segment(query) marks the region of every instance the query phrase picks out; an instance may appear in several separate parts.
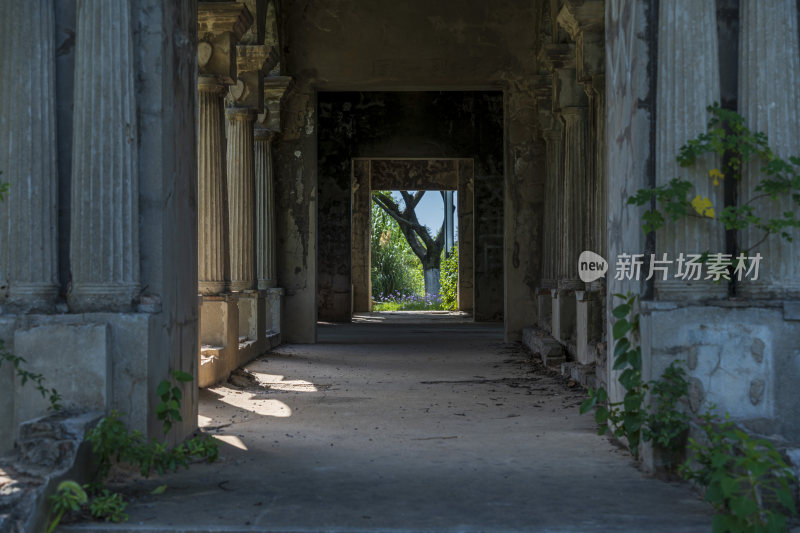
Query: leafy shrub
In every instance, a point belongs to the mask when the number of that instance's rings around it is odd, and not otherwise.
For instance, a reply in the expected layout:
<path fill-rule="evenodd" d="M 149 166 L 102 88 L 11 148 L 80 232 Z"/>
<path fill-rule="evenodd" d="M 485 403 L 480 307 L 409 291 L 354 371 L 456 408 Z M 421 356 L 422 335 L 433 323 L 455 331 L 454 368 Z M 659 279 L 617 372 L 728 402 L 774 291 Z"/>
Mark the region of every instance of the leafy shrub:
<path fill-rule="evenodd" d="M 53 532 L 58 525 L 65 512 L 72 511 L 78 511 L 87 501 L 87 494 L 79 484 L 74 481 L 66 480 L 60 483 L 57 488 L 55 493 L 49 497 L 51 505 L 49 515 L 56 515 L 49 519 L 44 531 L 47 533 Z"/>
<path fill-rule="evenodd" d="M 707 488 L 705 498 L 718 511 L 713 520 L 713 533 L 736 532 L 781 532 L 787 530 L 787 515 L 797 515 L 797 510 L 791 487 L 796 480 L 792 471 L 770 442 L 750 436 L 737 427 L 727 416 L 722 421 L 710 411 L 701 416 L 701 426 L 706 442 L 702 443 L 689 438 L 689 448 L 693 453 L 694 465 L 690 459 L 679 468 L 684 477 Z"/>
<path fill-rule="evenodd" d="M 123 512 L 127 506 L 127 502 L 125 502 L 121 494 L 111 492 L 107 489 L 103 489 L 100 493 L 94 496 L 89 506 L 90 514 L 94 518 L 116 523 L 128 520 L 128 515 Z"/>
<path fill-rule="evenodd" d="M 443 258 L 441 272 L 441 284 L 440 293 L 442 300 L 443 307 L 448 310 L 458 310 L 458 269 L 459 259 L 458 246 L 454 245 L 449 258 Z"/>
<path fill-rule="evenodd" d="M 371 262 L 372 296 L 375 301 L 399 294 L 407 295 L 424 293 L 424 281 L 421 263 L 409 246 L 396 221 L 387 214 L 373 202 L 372 207 Z"/>

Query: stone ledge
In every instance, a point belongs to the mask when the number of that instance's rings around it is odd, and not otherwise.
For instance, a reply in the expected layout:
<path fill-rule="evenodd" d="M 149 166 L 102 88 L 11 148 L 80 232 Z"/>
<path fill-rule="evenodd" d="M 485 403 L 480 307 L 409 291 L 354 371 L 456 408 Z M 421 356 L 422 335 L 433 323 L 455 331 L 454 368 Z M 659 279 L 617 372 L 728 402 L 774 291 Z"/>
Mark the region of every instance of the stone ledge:
<path fill-rule="evenodd" d="M 566 357 L 564 347 L 556 340 L 551 337 L 541 330 L 532 327 L 523 329 L 522 338 L 523 344 L 534 353 L 539 355 L 546 366 L 556 366 L 566 362 Z"/>

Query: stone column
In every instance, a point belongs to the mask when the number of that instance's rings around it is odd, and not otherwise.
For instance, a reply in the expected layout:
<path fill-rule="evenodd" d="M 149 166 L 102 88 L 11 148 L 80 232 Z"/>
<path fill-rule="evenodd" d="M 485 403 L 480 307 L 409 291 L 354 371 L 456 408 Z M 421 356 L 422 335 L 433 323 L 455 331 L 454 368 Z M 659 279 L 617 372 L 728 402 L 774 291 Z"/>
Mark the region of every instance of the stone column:
<path fill-rule="evenodd" d="M 562 237 L 562 223 L 563 213 L 562 199 L 564 192 L 562 144 L 562 130 L 560 121 L 554 119 L 549 109 L 550 103 L 549 98 L 546 102 L 547 112 L 540 112 L 540 123 L 543 127 L 542 133 L 546 146 L 546 168 L 544 229 L 544 252 L 542 258 L 542 280 L 541 287 L 547 289 L 557 288 L 560 258 L 560 250 L 563 242 Z"/>
<path fill-rule="evenodd" d="M 253 127 L 255 118 L 255 110 L 235 107 L 226 109 L 226 118 L 228 122 L 227 167 L 229 223 L 230 263 L 230 288 L 233 292 L 255 289 L 255 188 Z"/>
<path fill-rule="evenodd" d="M 552 97 L 543 97 L 538 99 L 539 123 L 546 148 L 545 189 L 545 209 L 543 225 L 544 237 L 544 248 L 542 256 L 542 280 L 537 295 L 538 324 L 543 330 L 552 331 L 552 290 L 558 288 L 558 278 L 562 240 L 562 207 L 563 185 L 562 129 L 560 121 L 556 119 L 552 112 Z"/>
<path fill-rule="evenodd" d="M 255 133 L 255 170 L 256 192 L 256 254 L 258 289 L 268 289 L 276 287 L 276 234 L 275 230 L 276 218 L 274 194 L 274 170 L 272 156 L 272 142 L 276 134 L 281 131 L 281 102 L 291 81 L 291 77 L 270 76 L 263 79 L 264 95 L 263 99 L 264 111 L 258 117 Z"/>
<path fill-rule="evenodd" d="M 199 133 L 198 138 L 198 267 L 199 293 L 206 295 L 220 294 L 230 289 L 230 243 L 228 209 L 228 180 L 226 164 L 225 123 L 223 103 L 227 87 L 237 83 L 236 43 L 241 39 L 253 22 L 252 15 L 243 3 L 231 2 L 201 2 L 198 6 Z M 238 88 L 241 96 L 244 86 Z"/>
<path fill-rule="evenodd" d="M 70 255 L 72 284 L 69 300 L 72 311 L 123 311 L 132 309 L 132 301 L 139 293 L 138 186 L 136 106 L 130 4 L 128 0 L 77 0 L 72 168 L 71 235 Z"/>
<path fill-rule="evenodd" d="M 776 155 L 784 159 L 800 155 L 800 49 L 798 43 L 798 8 L 795 0 L 742 0 L 740 7 L 739 75 L 738 94 L 739 109 L 750 129 L 767 133 L 771 147 Z M 762 258 L 758 280 L 744 280 L 738 285 L 737 292 L 753 298 L 797 298 L 800 294 L 800 232 L 792 230 L 793 242 L 789 242 L 778 235 L 771 236 L 749 254 L 761 253 Z M 791 199 L 776 201 L 764 198 L 753 202 L 757 213 L 764 218 L 782 218 L 782 212 L 797 210 Z M 740 187 L 741 204 L 760 194 L 754 190 L 762 177 L 758 170 L 762 163 L 754 162 L 744 171 Z M 740 248 L 747 250 L 763 237 L 763 231 L 742 231 Z"/>
<path fill-rule="evenodd" d="M 257 128 L 254 135 L 255 149 L 256 210 L 256 244 L 258 290 L 276 287 L 275 270 L 275 226 L 274 195 L 273 188 L 274 184 L 271 146 L 271 142 L 275 132 L 269 129 Z"/>
<path fill-rule="evenodd" d="M 55 103 L 55 49 L 54 10 L 52 0 L 43 0 L 34 2 L 1 2 L 0 7 L 0 41 L 4 56 L 0 64 L 0 176 L 0 182 L 10 183 L 7 200 L 0 203 L 0 283 L 8 288 L 6 303 L 12 310 L 31 311 L 47 311 L 52 309 L 58 288 L 57 227 L 57 189 Z"/>
<path fill-rule="evenodd" d="M 594 121 L 594 170 L 593 174 L 595 186 L 592 190 L 592 199 L 595 224 L 594 228 L 593 244 L 596 248 L 594 251 L 609 260 L 607 253 L 606 236 L 606 194 L 607 188 L 606 179 L 606 121 L 605 98 L 605 76 L 600 74 L 592 76 L 591 88 L 593 105 Z"/>
<path fill-rule="evenodd" d="M 198 82 L 199 102 L 198 167 L 198 266 L 199 293 L 208 295 L 222 293 L 227 289 L 229 248 L 227 219 L 226 215 L 227 197 L 223 111 L 223 86 L 215 77 L 201 76 Z"/>
<path fill-rule="evenodd" d="M 584 232 L 585 228 L 586 206 L 588 138 L 587 108 L 582 106 L 571 106 L 560 109 L 564 127 L 564 192 L 562 200 L 563 225 L 561 270 L 559 277 L 559 288 L 574 289 L 584 287 L 578 276 L 578 258 L 586 245 Z"/>
<path fill-rule="evenodd" d="M 688 178 L 694 185 L 696 194 L 709 197 L 718 212 L 724 203 L 722 187 L 714 187 L 707 173 L 709 169 L 719 166 L 719 161 L 712 157 L 703 158 L 690 168 L 681 168 L 676 160 L 680 147 L 690 139 L 705 131 L 708 120 L 707 106 L 720 99 L 718 48 L 715 3 L 690 0 L 660 2 L 659 14 L 656 131 L 656 184 L 663 185 L 676 177 Z M 668 260 L 676 260 L 680 253 L 724 252 L 724 228 L 714 220 L 691 216 L 669 222 L 656 234 L 656 256 L 660 260 L 666 252 Z M 670 276 L 664 281 L 658 273 L 655 282 L 656 296 L 660 299 L 695 299 L 726 296 L 728 290 L 724 283 L 715 285 L 708 280 L 686 281 L 672 277 L 674 269 L 670 269 Z"/>

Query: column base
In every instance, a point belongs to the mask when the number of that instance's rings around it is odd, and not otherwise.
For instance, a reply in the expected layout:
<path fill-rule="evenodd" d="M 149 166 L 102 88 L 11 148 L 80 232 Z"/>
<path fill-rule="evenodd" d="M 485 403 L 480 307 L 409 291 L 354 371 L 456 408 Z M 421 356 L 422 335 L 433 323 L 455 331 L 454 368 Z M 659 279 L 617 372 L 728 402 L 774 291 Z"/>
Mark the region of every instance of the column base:
<path fill-rule="evenodd" d="M 3 304 L 3 311 L 23 314 L 30 313 L 49 313 L 55 311 L 55 303 L 58 292 L 58 287 L 52 284 L 46 283 L 22 283 L 18 282 L 10 284 L 8 295 Z"/>
<path fill-rule="evenodd" d="M 226 292 L 227 286 L 226 281 L 202 281 L 202 280 L 198 282 L 198 290 L 199 294 L 204 295 L 219 295 Z"/>
<path fill-rule="evenodd" d="M 537 321 L 539 328 L 549 332 L 552 326 L 552 304 L 551 289 L 542 288 L 537 291 L 537 311 L 538 319 Z"/>
<path fill-rule="evenodd" d="M 207 387 L 226 379 L 231 372 L 237 367 L 239 336 L 239 319 L 238 296 L 229 294 L 210 296 L 203 296 L 200 308 L 200 359 L 198 381 L 199 387 Z"/>
<path fill-rule="evenodd" d="M 571 290 L 559 289 L 555 289 L 551 291 L 552 305 L 552 328 L 551 333 L 554 338 L 563 344 L 567 345 L 575 340 L 576 334 L 576 307 L 575 292 Z"/>
<path fill-rule="evenodd" d="M 575 291 L 576 303 L 576 359 L 578 363 L 586 365 L 596 362 L 598 358 L 597 345 L 601 338 L 602 320 L 601 314 L 602 301 L 600 293 L 585 291 Z"/>
<path fill-rule="evenodd" d="M 139 284 L 122 284 L 74 283 L 68 297 L 69 310 L 76 313 L 95 312 L 105 311 L 110 312 L 128 312 L 133 311 L 133 303 L 140 290 Z"/>
<path fill-rule="evenodd" d="M 728 284 L 727 280 L 717 283 L 707 280 L 688 281 L 680 280 L 656 280 L 654 286 L 656 299 L 670 301 L 674 300 L 689 301 L 698 301 L 712 299 L 723 299 L 727 297 L 728 293 Z"/>

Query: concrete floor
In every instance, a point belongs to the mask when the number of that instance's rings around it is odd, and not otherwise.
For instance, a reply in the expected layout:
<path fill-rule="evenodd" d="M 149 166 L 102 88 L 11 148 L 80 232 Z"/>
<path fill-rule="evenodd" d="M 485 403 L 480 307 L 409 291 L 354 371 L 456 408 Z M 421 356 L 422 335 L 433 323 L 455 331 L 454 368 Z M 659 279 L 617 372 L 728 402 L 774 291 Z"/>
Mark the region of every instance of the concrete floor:
<path fill-rule="evenodd" d="M 259 381 L 242 388 L 230 385 L 203 391 L 200 409 L 201 425 L 224 441 L 220 461 L 161 478 L 134 482 L 129 490 L 137 499 L 129 506 L 130 521 L 123 526 L 83 525 L 61 529 L 76 531 L 448 531 L 670 531 L 710 531 L 711 510 L 687 486 L 647 478 L 633 466 L 630 456 L 595 434 L 592 418 L 578 415 L 578 406 L 585 393 L 533 369 L 525 352 L 503 344 L 499 326 L 452 323 L 445 317 L 432 322 L 392 320 L 320 327 L 318 345 L 287 345 L 248 366 Z M 153 497 L 147 492 L 167 482 L 167 493 Z"/>

